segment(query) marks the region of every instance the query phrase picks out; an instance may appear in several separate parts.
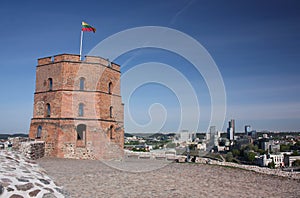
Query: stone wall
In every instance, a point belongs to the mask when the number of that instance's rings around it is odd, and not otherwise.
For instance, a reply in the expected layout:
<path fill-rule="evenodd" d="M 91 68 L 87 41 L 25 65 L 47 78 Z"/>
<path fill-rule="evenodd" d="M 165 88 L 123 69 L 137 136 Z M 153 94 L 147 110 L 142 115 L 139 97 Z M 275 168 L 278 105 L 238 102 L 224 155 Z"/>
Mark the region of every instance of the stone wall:
<path fill-rule="evenodd" d="M 287 172 L 277 168 L 278 169 L 273 169 L 251 165 L 247 165 L 234 163 L 230 162 L 221 162 L 216 160 L 212 160 L 210 159 L 197 157 L 196 159 L 196 163 L 209 164 L 224 166 L 234 167 L 235 168 L 239 168 L 256 172 L 264 174 L 273 175 L 278 176 L 291 178 L 296 179 L 300 179 L 300 173 L 296 172 Z"/>
<path fill-rule="evenodd" d="M 22 142 L 20 146 L 19 150 L 26 158 L 34 160 L 37 159 L 44 157 L 45 151 L 45 142 L 43 141 L 31 141 L 29 142 Z"/>
<path fill-rule="evenodd" d="M 12 143 L 12 149 L 15 150 L 19 150 L 21 146 L 22 143 L 30 141 L 29 140 L 29 138 L 23 137 L 9 137 L 8 140 L 9 141 Z"/>

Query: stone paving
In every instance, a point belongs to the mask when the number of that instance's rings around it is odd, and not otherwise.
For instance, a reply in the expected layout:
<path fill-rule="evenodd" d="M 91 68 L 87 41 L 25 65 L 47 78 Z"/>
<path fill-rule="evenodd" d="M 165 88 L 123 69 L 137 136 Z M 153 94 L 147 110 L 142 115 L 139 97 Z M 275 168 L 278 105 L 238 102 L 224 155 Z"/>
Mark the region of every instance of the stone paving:
<path fill-rule="evenodd" d="M 34 161 L 26 159 L 20 152 L 14 151 L 4 150 L 0 150 L 0 197 L 11 198 L 25 198 L 30 197 L 53 198 L 68 197 L 69 193 L 61 187 L 57 186 L 54 182 L 38 164 Z"/>
<path fill-rule="evenodd" d="M 118 197 L 139 197 L 204 197 L 300 197 L 300 189 L 299 191 L 300 180 L 293 176 L 277 177 L 278 174 L 258 173 L 251 171 L 241 170 L 240 167 L 227 167 L 228 164 L 211 165 L 198 163 L 172 163 L 162 160 L 136 159 L 129 159 L 122 161 L 117 161 L 103 162 L 95 160 L 76 160 L 70 159 L 44 158 L 34 161 L 24 158 L 20 153 L 4 150 L 0 150 L 0 197 L 9 198 L 16 198 L 39 197 L 43 198 L 78 197 L 82 198 L 87 197 L 107 197 L 111 198 Z M 57 183 L 53 182 L 52 177 Z"/>
<path fill-rule="evenodd" d="M 269 175 L 243 170 L 236 168 L 196 163 L 166 163 L 165 161 L 144 159 L 129 159 L 126 161 L 103 162 L 95 160 L 80 160 L 66 159 L 43 158 L 36 160 L 58 184 L 64 185 L 71 197 L 90 198 L 125 198 L 140 198 L 167 197 L 178 198 L 221 197 L 296 197 L 300 197 L 300 180 Z"/>

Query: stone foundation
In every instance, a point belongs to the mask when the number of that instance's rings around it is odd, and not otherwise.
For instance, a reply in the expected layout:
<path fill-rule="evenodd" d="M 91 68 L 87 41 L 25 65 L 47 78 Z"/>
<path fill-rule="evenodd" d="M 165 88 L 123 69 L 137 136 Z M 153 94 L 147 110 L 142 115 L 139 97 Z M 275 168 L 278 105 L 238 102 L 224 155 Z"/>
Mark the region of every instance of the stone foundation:
<path fill-rule="evenodd" d="M 34 160 L 37 159 L 44 157 L 45 153 L 45 142 L 43 141 L 31 141 L 29 142 L 22 142 L 19 149 L 20 151 L 26 158 Z"/>

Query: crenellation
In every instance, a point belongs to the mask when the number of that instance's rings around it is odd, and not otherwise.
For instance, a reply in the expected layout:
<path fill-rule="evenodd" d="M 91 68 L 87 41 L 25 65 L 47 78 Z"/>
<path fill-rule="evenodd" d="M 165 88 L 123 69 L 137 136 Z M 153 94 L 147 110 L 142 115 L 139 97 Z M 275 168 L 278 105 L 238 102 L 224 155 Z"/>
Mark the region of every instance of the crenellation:
<path fill-rule="evenodd" d="M 59 55 L 55 55 L 54 58 L 54 62 L 69 61 L 80 62 L 80 57 L 79 55 L 71 54 L 61 54 Z"/>
<path fill-rule="evenodd" d="M 51 57 L 46 57 L 38 59 L 38 65 L 43 65 L 52 63 L 52 57 L 50 56 Z"/>
<path fill-rule="evenodd" d="M 111 65 L 114 70 L 120 71 L 120 65 L 116 64 L 117 63 L 112 63 Z"/>
<path fill-rule="evenodd" d="M 91 63 L 95 63 L 105 65 L 107 65 L 107 60 L 106 60 L 103 58 L 96 56 L 85 56 L 85 58 L 84 62 Z"/>

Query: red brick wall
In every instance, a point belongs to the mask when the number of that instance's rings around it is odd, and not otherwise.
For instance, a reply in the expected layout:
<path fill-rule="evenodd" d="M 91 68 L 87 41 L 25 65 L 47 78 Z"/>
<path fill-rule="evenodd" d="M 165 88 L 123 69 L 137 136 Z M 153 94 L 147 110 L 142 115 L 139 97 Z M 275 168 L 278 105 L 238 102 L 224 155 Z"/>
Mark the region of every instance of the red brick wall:
<path fill-rule="evenodd" d="M 50 57 L 38 60 L 38 65 L 36 71 L 36 91 L 34 97 L 34 112 L 29 134 L 31 139 L 36 138 L 37 130 L 38 126 L 42 126 L 42 133 L 41 140 L 46 141 L 46 155 L 59 157 L 93 159 L 122 157 L 124 143 L 123 114 L 123 107 L 120 92 L 120 67 L 115 64 L 109 65 L 107 60 L 99 57 L 88 57 L 83 61 L 79 61 L 79 55 L 72 55 L 64 54 L 55 56 L 54 60 Z M 84 140 L 78 141 L 77 138 L 76 126 L 84 123 L 87 127 Z M 51 114 L 50 119 L 46 117 L 46 103 L 51 104 Z M 84 115 L 79 117 L 78 108 L 80 103 L 84 103 Z M 80 91 L 80 78 L 84 78 L 85 82 L 84 91 Z M 49 92 L 49 77 L 53 80 L 52 90 Z M 108 86 L 111 81 L 112 85 L 111 93 L 108 93 Z M 110 117 L 110 106 L 114 107 L 112 117 Z M 113 125 L 112 140 L 109 128 Z"/>

